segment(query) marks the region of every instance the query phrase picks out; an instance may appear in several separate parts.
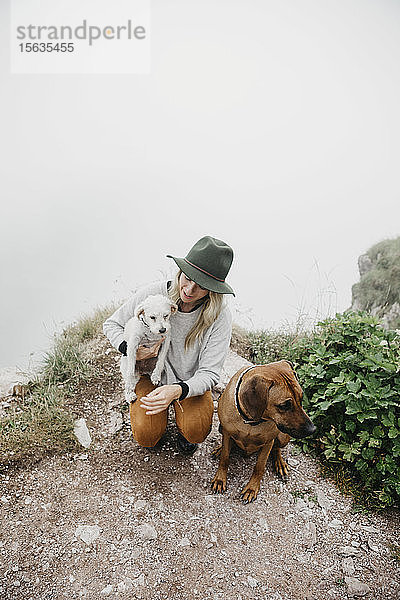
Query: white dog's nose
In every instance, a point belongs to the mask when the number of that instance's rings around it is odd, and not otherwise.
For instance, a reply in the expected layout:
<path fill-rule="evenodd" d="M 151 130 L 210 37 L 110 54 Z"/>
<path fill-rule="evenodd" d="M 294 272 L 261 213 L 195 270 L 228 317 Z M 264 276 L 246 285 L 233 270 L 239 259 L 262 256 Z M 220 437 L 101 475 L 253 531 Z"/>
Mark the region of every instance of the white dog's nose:
<path fill-rule="evenodd" d="M 165 333 L 166 332 L 166 328 L 164 327 L 159 329 L 159 333 Z"/>

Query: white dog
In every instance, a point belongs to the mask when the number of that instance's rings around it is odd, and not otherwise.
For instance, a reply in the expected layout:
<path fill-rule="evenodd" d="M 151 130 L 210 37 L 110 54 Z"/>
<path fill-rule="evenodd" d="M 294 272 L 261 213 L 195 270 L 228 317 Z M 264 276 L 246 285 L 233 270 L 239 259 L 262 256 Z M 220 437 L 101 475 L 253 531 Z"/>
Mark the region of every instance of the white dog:
<path fill-rule="evenodd" d="M 159 294 L 147 297 L 136 309 L 135 314 L 126 324 L 124 329 L 127 343 L 127 356 L 122 356 L 120 368 L 125 384 L 125 396 L 128 403 L 136 400 L 135 388 L 141 374 L 151 374 L 151 380 L 154 385 L 159 385 L 164 367 L 166 355 L 170 344 L 170 316 L 177 311 L 177 307 L 170 299 L 165 296 Z M 139 344 L 150 348 L 163 337 L 165 337 L 156 359 L 151 359 L 136 364 L 136 354 Z"/>

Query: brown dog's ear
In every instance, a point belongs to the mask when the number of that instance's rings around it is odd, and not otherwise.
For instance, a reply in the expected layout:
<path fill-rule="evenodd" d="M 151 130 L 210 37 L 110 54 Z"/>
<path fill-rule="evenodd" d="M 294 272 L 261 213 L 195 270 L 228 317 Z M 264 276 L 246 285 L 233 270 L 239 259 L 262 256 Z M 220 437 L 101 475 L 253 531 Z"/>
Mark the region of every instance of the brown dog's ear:
<path fill-rule="evenodd" d="M 294 376 L 294 377 L 298 383 L 299 381 L 298 377 L 294 368 L 294 366 L 292 362 L 288 360 L 283 360 L 282 362 L 287 364 L 288 365 L 289 365 L 291 372 Z"/>
<path fill-rule="evenodd" d="M 258 374 L 254 374 L 244 380 L 239 390 L 239 398 L 241 407 L 249 418 L 256 420 L 260 420 L 267 406 L 269 391 L 273 384 L 273 380 L 264 377 Z"/>

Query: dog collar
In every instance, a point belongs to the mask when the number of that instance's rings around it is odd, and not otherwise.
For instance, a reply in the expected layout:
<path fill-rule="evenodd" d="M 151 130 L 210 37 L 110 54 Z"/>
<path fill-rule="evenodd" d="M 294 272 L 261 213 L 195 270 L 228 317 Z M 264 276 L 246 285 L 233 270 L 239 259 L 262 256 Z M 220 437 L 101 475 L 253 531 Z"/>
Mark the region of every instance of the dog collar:
<path fill-rule="evenodd" d="M 262 365 L 252 365 L 243 371 L 237 381 L 235 389 L 235 405 L 238 412 L 242 418 L 244 423 L 253 426 L 255 426 L 267 421 L 268 420 L 262 418 L 258 420 L 253 419 L 249 419 L 240 406 L 239 401 L 239 388 L 242 382 L 244 375 L 249 371 Z"/>

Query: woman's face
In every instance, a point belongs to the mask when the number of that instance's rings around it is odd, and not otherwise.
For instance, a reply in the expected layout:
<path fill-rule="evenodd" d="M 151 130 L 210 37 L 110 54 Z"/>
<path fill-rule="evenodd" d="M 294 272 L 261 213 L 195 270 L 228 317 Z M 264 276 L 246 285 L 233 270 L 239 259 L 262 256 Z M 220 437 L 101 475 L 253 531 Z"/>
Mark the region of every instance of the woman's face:
<path fill-rule="evenodd" d="M 189 278 L 182 272 L 179 278 L 179 287 L 180 297 L 186 308 L 192 308 L 197 302 L 203 298 L 208 294 L 208 290 L 201 287 Z"/>

